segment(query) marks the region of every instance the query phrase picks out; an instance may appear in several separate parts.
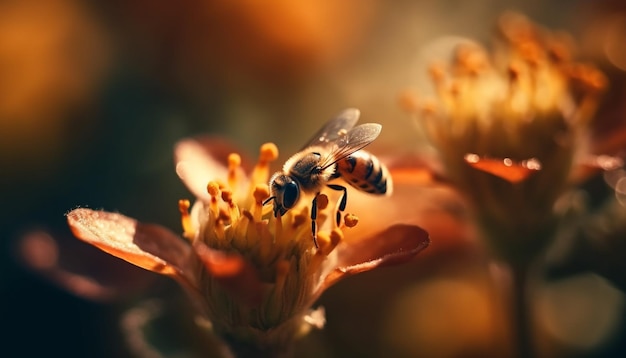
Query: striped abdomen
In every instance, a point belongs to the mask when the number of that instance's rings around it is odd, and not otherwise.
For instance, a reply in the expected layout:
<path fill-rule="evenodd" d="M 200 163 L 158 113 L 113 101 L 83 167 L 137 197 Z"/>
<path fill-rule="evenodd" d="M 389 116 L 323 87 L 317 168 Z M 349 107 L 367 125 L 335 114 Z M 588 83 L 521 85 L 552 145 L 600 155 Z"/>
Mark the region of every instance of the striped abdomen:
<path fill-rule="evenodd" d="M 387 169 L 375 156 L 368 152 L 360 150 L 339 161 L 336 168 L 338 175 L 352 186 L 361 191 L 374 194 L 391 194 L 392 188 L 391 178 Z"/>

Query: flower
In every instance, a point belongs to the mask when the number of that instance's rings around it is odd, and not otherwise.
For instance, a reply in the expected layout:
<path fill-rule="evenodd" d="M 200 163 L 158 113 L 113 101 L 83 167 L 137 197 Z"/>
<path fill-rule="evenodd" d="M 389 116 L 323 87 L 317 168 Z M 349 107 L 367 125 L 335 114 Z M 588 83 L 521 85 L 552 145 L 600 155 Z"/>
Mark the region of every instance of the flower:
<path fill-rule="evenodd" d="M 406 224 L 382 225 L 379 232 L 368 232 L 361 237 L 351 237 L 350 229 L 359 219 L 348 213 L 340 226 L 325 218 L 334 216 L 325 193 L 318 200 L 318 249 L 312 240 L 310 212 L 306 200 L 276 219 L 263 203 L 269 195 L 267 184 L 270 172 L 270 163 L 279 156 L 275 144 L 267 143 L 261 147 L 259 158 L 248 180 L 243 167 L 245 163 L 239 155 L 231 152 L 224 141 L 207 137 L 182 140 L 175 148 L 177 173 L 197 199 L 190 211 L 190 202 L 182 199 L 179 203 L 185 240 L 162 226 L 142 223 L 118 213 L 79 208 L 67 213 L 68 224 L 77 237 L 107 252 L 142 268 L 173 277 L 184 287 L 216 333 L 224 339 L 239 354 L 270 352 L 277 354 L 287 353 L 294 339 L 312 327 L 322 328 L 324 320 L 323 310 L 310 311 L 310 307 L 326 288 L 345 277 L 386 265 L 408 261 L 430 244 L 427 233 L 419 227 Z"/>
<path fill-rule="evenodd" d="M 595 166 L 614 166 L 611 158 L 591 157 L 588 149 L 589 125 L 606 82 L 605 77 L 593 67 L 571 60 L 568 39 L 565 35 L 550 33 L 537 27 L 521 15 L 508 13 L 499 22 L 499 42 L 491 55 L 476 43 L 468 42 L 458 44 L 449 64 L 434 64 L 430 70 L 438 100 L 417 101 L 410 97 L 406 98 L 419 118 L 419 127 L 438 152 L 448 178 L 471 200 L 476 210 L 476 219 L 493 253 L 509 262 L 525 265 L 549 243 L 558 225 L 559 215 L 555 209 L 556 202 L 568 189 L 574 178 L 581 175 L 580 164 L 591 164 Z"/>

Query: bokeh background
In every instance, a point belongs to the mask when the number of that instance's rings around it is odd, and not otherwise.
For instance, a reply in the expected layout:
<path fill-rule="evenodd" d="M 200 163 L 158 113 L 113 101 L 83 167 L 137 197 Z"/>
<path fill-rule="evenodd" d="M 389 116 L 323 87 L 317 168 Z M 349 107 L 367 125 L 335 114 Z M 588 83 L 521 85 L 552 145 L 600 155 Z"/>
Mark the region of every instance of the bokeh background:
<path fill-rule="evenodd" d="M 347 106 L 362 110 L 362 121 L 383 123 L 384 132 L 374 145 L 381 150 L 411 153 L 418 149 L 417 135 L 397 102 L 402 89 L 427 84 L 426 65 L 436 57 L 436 44 L 443 38 L 467 37 L 488 44 L 498 15 L 507 10 L 518 10 L 539 24 L 568 31 L 579 44 L 579 56 L 596 62 L 607 74 L 611 83 L 606 109 L 600 112 L 598 137 L 623 120 L 626 59 L 626 7 L 618 1 L 425 0 L 269 1 L 238 0 L 126 1 L 28 0 L 0 2 L 0 291 L 1 357 L 157 357 L 156 353 L 142 348 L 132 333 L 144 315 L 127 313 L 133 309 L 154 314 L 146 335 L 168 357 L 211 356 L 211 344 L 194 328 L 192 311 L 176 283 L 113 258 L 73 238 L 65 222 L 64 213 L 78 206 L 108 209 L 179 230 L 178 198 L 191 198 L 173 171 L 172 146 L 180 138 L 209 132 L 231 140 L 253 157 L 260 143 L 275 141 L 284 157 L 295 150 L 325 121 Z M 325 331 L 315 332 L 298 344 L 298 357 L 498 357 L 508 355 L 508 335 L 499 293 L 491 284 L 482 251 L 453 238 L 434 246 L 414 263 L 352 277 L 327 291 L 319 302 L 326 307 L 328 322 Z M 610 357 L 626 355 L 626 317 L 623 293 L 598 276 L 583 274 L 556 282 L 540 283 L 535 302 L 537 342 L 544 357 Z M 421 211 L 432 228 L 441 229 L 447 213 L 445 194 L 425 187 Z M 23 242 L 41 243 L 31 248 Z M 62 288 L 69 283 L 75 292 Z"/>

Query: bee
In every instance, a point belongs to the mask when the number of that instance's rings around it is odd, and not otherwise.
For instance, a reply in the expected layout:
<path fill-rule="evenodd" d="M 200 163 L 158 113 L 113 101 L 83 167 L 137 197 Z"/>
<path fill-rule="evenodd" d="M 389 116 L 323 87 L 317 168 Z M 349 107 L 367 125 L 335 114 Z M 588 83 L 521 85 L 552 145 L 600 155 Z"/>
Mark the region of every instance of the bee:
<path fill-rule="evenodd" d="M 341 215 L 347 204 L 347 190 L 345 186 L 329 183 L 339 177 L 359 191 L 380 195 L 390 195 L 392 190 L 391 178 L 386 167 L 373 155 L 362 150 L 379 136 L 382 126 L 376 123 L 368 123 L 355 126 L 361 113 L 358 109 L 347 109 L 325 124 L 307 143 L 302 149 L 287 160 L 282 170 L 275 173 L 269 180 L 270 197 L 264 201 L 263 206 L 273 201 L 273 212 L 275 217 L 282 215 L 298 204 L 302 194 L 314 195 L 311 210 L 312 232 L 314 244 L 317 248 L 317 199 L 323 187 L 342 192 L 336 216 L 336 224 L 340 225 Z"/>

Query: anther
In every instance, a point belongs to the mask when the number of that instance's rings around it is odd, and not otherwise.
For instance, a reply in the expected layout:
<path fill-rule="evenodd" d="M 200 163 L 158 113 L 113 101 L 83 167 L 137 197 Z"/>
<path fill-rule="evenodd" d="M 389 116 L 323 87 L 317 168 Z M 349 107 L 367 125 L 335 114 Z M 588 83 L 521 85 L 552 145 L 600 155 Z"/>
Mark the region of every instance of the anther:
<path fill-rule="evenodd" d="M 194 239 L 195 234 L 191 220 L 189 212 L 190 204 L 189 200 L 181 199 L 178 204 L 181 217 L 181 223 L 183 230 L 183 237 L 184 237 L 190 240 Z"/>
<path fill-rule="evenodd" d="M 270 142 L 263 144 L 260 149 L 260 153 L 259 160 L 260 164 L 266 164 L 273 161 L 277 159 L 279 154 L 277 146 L 273 143 Z"/>
<path fill-rule="evenodd" d="M 254 221 L 260 221 L 262 216 L 263 208 L 263 203 L 265 199 L 269 196 L 269 189 L 267 184 L 257 184 L 253 190 L 253 196 L 255 201 L 252 212 L 254 217 Z"/>
<path fill-rule="evenodd" d="M 207 192 L 214 198 L 219 196 L 220 194 L 220 184 L 216 181 L 210 181 L 207 186 Z"/>
<path fill-rule="evenodd" d="M 260 148 L 258 162 L 255 166 L 251 175 L 251 182 L 254 186 L 254 184 L 266 183 L 269 178 L 269 170 L 270 168 L 269 163 L 277 159 L 278 157 L 278 150 L 277 146 L 273 143 L 264 143 Z"/>
<path fill-rule="evenodd" d="M 258 184 L 254 189 L 253 196 L 257 205 L 262 205 L 265 199 L 268 198 L 269 194 L 269 189 L 267 185 L 262 184 Z"/>
<path fill-rule="evenodd" d="M 215 217 L 217 216 L 219 212 L 218 199 L 220 196 L 220 184 L 216 181 L 210 181 L 207 185 L 207 191 L 210 195 L 211 197 L 209 205 L 210 210 L 211 214 L 214 218 Z"/>
<path fill-rule="evenodd" d="M 231 190 L 235 190 L 237 182 L 237 172 L 241 164 L 241 158 L 239 154 L 235 153 L 231 153 L 228 157 L 228 184 Z"/>

